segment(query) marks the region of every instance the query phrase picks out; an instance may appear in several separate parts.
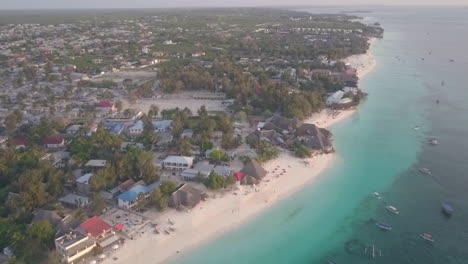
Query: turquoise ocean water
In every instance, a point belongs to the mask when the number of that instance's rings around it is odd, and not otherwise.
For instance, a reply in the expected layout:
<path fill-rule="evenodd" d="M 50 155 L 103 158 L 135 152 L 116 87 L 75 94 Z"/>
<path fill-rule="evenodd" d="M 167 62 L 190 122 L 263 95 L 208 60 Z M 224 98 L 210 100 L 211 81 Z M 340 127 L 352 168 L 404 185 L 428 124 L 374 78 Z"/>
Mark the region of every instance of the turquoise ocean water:
<path fill-rule="evenodd" d="M 328 258 L 340 263 L 468 263 L 468 51 L 468 8 L 373 8 L 371 13 L 360 15 L 367 17 L 365 21 L 379 21 L 386 30 L 384 38 L 371 47 L 378 61 L 376 68 L 359 83 L 370 96 L 360 107 L 358 114 L 332 127 L 338 158 L 336 165 L 322 174 L 317 182 L 263 213 L 255 219 L 209 243 L 179 257 L 174 263 L 225 263 L 327 263 Z M 440 201 L 450 201 L 457 210 L 450 220 L 440 214 Z M 365 245 L 372 245 L 381 250 L 382 256 L 372 260 L 363 254 Z M 383 233 L 374 226 L 374 219 L 392 224 L 393 231 Z M 417 235 L 422 232 L 431 233 L 437 240 L 432 244 L 425 243 Z M 384 208 L 386 203 L 396 205 L 400 211 L 400 215 L 391 215 Z M 343 11 L 348 8 L 334 8 L 306 10 L 319 13 Z M 442 144 L 432 147 L 424 141 L 429 137 L 437 137 Z M 417 172 L 418 167 L 429 167 L 434 175 L 422 175 Z M 375 191 L 381 192 L 383 199 L 377 200 L 370 194 Z M 417 124 L 421 130 L 412 130 Z M 435 99 L 440 99 L 438 106 Z"/>

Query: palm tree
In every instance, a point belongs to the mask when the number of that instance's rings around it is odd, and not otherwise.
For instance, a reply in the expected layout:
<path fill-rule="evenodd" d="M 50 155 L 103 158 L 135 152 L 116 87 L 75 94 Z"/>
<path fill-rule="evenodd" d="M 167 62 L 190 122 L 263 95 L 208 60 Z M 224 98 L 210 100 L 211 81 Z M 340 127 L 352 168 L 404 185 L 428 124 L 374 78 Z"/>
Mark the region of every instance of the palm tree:
<path fill-rule="evenodd" d="M 148 114 L 149 117 L 156 117 L 158 114 L 160 110 L 158 106 L 153 104 L 152 104 L 149 109 Z"/>

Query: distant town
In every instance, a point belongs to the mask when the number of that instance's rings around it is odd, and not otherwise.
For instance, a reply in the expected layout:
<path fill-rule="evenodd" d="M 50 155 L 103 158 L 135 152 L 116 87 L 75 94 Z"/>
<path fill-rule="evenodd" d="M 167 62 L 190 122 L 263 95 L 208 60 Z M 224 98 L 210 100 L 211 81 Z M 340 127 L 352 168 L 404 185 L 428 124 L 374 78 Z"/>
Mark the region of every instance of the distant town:
<path fill-rule="evenodd" d="M 240 188 L 257 188 L 271 172 L 263 165 L 285 152 L 305 161 L 315 156 L 334 152 L 332 132 L 307 121 L 312 114 L 322 111 L 334 112 L 355 107 L 367 95 L 359 89 L 356 69 L 343 61 L 348 56 L 367 53 L 370 38 L 381 38 L 384 30 L 378 25 L 365 25 L 356 17 L 343 14 L 321 15 L 274 9 L 148 10 L 139 12 L 109 11 L 74 13 L 67 17 L 50 16 L 16 18 L 9 23 L 2 17 L 0 27 L 0 231 L 1 263 L 96 263 L 114 258 L 114 252 L 149 229 L 156 236 L 171 236 L 176 230 L 177 221 L 159 216 L 174 209 L 182 214 L 225 193 L 241 195 Z"/>

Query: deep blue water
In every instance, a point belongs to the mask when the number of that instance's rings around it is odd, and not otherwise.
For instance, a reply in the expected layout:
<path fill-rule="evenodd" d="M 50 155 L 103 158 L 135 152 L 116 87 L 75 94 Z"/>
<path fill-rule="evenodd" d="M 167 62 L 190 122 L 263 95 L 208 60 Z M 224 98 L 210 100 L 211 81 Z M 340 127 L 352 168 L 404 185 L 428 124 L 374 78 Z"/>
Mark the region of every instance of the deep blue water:
<path fill-rule="evenodd" d="M 376 69 L 361 81 L 361 87 L 369 93 L 369 98 L 360 106 L 357 114 L 333 127 L 338 158 L 337 165 L 326 171 L 316 183 L 270 209 L 254 220 L 181 257 L 176 263 L 326 263 L 328 258 L 340 263 L 468 263 L 468 139 L 468 44 L 468 8 L 367 8 L 373 10 L 364 21 L 379 21 L 386 30 L 384 39 L 377 41 L 372 50 L 378 61 Z M 454 205 L 456 212 L 449 220 L 440 214 L 441 201 L 448 201 Z M 372 260 L 363 253 L 365 245 L 374 245 L 383 255 Z M 374 219 L 392 224 L 393 231 L 383 232 L 374 226 Z M 419 238 L 418 233 L 431 233 L 436 239 L 432 245 Z M 384 207 L 386 203 L 395 205 L 400 211 L 399 215 L 389 214 Z M 419 174 L 418 167 L 428 167 L 434 172 L 431 176 Z M 342 11 L 339 7 L 307 11 L 323 13 Z M 427 145 L 426 140 L 430 137 L 437 137 L 441 144 L 437 146 Z M 379 201 L 369 194 L 378 190 L 384 198 Z M 412 130 L 417 124 L 421 130 Z"/>

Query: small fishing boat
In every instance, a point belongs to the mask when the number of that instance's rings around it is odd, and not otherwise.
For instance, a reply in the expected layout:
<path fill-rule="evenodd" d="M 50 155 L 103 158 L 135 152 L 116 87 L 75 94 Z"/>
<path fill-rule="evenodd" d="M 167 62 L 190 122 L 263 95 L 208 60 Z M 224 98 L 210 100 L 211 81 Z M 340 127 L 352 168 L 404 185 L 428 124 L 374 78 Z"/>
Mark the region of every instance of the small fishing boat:
<path fill-rule="evenodd" d="M 330 264 L 338 264 L 336 262 L 332 260 L 328 260 L 327 263 Z"/>
<path fill-rule="evenodd" d="M 416 126 L 412 129 L 415 130 L 419 130 L 421 128 L 418 126 Z"/>
<path fill-rule="evenodd" d="M 436 139 L 432 139 L 428 140 L 428 143 L 432 145 L 438 145 L 439 143 L 440 142 Z"/>
<path fill-rule="evenodd" d="M 389 225 L 385 223 L 380 222 L 376 222 L 375 225 L 381 229 L 387 231 L 393 230 L 391 229 L 393 228 Z"/>
<path fill-rule="evenodd" d="M 373 259 L 376 257 L 381 257 L 382 255 L 382 253 L 380 249 L 376 249 L 374 244 L 371 246 L 366 246 L 365 249 L 364 254 L 367 255 Z M 377 253 L 378 251 L 378 255 Z"/>
<path fill-rule="evenodd" d="M 442 210 L 443 214 L 447 216 L 451 216 L 453 214 L 454 210 L 451 204 L 446 203 L 442 203 Z"/>
<path fill-rule="evenodd" d="M 434 242 L 435 241 L 432 235 L 425 233 L 421 234 L 420 233 L 420 237 L 425 240 L 430 242 Z"/>
<path fill-rule="evenodd" d="M 381 199 L 381 197 L 380 193 L 376 192 L 374 192 L 373 195 L 375 197 L 378 199 Z"/>
<path fill-rule="evenodd" d="M 454 59 L 450 59 L 450 62 L 454 62 L 455 60 Z"/>
<path fill-rule="evenodd" d="M 418 169 L 421 173 L 425 174 L 430 175 L 433 173 L 427 168 L 420 168 Z"/>
<path fill-rule="evenodd" d="M 386 208 L 389 212 L 396 214 L 399 214 L 399 212 L 397 208 L 391 205 L 387 205 Z"/>

